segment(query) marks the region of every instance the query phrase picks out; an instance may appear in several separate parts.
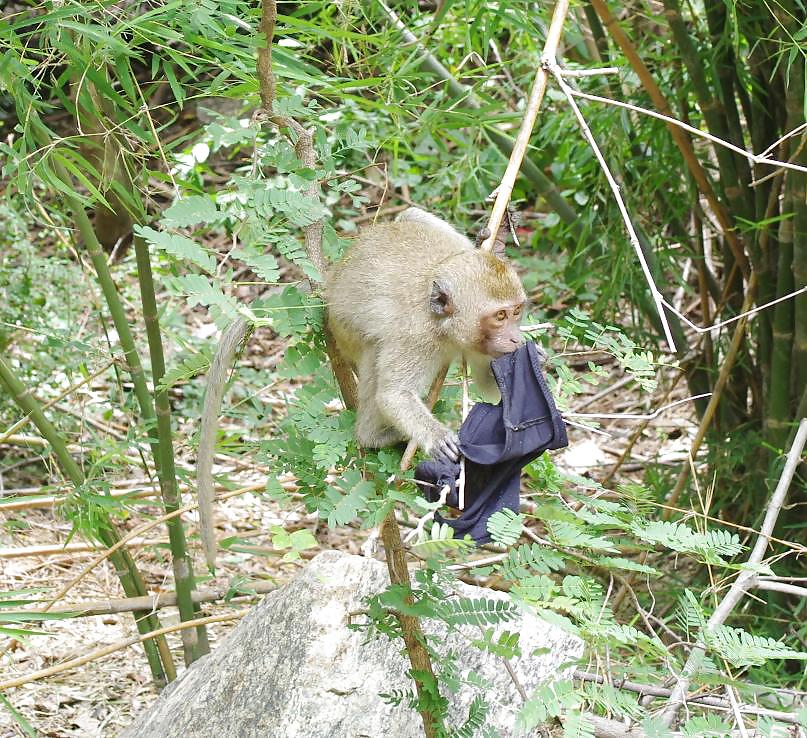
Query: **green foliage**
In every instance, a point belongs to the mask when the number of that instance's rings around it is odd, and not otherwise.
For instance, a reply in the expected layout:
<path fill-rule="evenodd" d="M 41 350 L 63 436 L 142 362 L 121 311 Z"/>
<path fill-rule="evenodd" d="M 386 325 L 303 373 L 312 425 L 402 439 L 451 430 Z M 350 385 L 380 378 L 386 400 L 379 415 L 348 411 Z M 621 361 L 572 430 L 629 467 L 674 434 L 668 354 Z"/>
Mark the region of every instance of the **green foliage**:
<path fill-rule="evenodd" d="M 520 514 L 506 508 L 491 515 L 487 522 L 487 529 L 491 536 L 492 541 L 501 545 L 510 546 L 517 542 L 521 535 L 523 524 L 523 519 Z"/>
<path fill-rule="evenodd" d="M 220 328 L 240 316 L 282 338 L 285 355 L 279 366 L 240 368 L 233 377 L 237 416 L 251 432 L 243 445 L 229 433 L 227 452 L 259 449 L 259 459 L 270 471 L 266 495 L 280 504 L 301 504 L 334 526 L 374 527 L 396 503 L 415 518 L 431 510 L 399 470 L 399 450 L 361 451 L 353 439 L 353 413 L 342 409 L 322 348 L 322 297 L 303 283 L 320 279 L 306 253 L 301 228 L 324 217 L 324 252 L 332 260 L 346 247 L 338 234 L 354 231 L 366 188 L 373 206 L 402 194 L 472 230 L 483 199 L 500 180 L 506 158 L 491 141 L 516 127 L 545 34 L 549 9 L 514 3 L 483 3 L 399 4 L 401 19 L 468 89 L 442 84 L 374 4 L 281 4 L 273 53 L 278 115 L 291 115 L 313 132 L 317 158 L 314 167 L 300 163 L 291 140 L 254 113 L 258 98 L 254 65 L 259 4 L 235 0 L 156 4 L 137 14 L 70 0 L 45 4 L 43 14 L 14 14 L 0 28 L 0 81 L 4 204 L 0 206 L 0 262 L 0 352 L 11 350 L 28 385 L 49 400 L 116 357 L 117 347 L 78 257 L 85 245 L 64 243 L 75 231 L 63 208 L 64 195 L 78 196 L 88 211 L 118 195 L 135 221 L 135 233 L 151 246 L 160 287 L 160 317 L 166 346 L 180 345 L 157 389 L 183 387 L 176 404 L 183 428 L 195 425 L 201 382 L 189 382 L 207 369 L 217 339 L 189 336 L 183 299 L 198 317 L 206 311 Z M 425 526 L 410 551 L 426 560 L 412 590 L 391 590 L 368 606 L 374 629 L 395 638 L 401 634 L 391 608 L 439 621 L 456 630 L 472 625 L 469 645 L 507 659 L 519 656 L 518 635 L 492 626 L 511 623 L 521 606 L 584 637 L 590 657 L 606 655 L 609 668 L 660 682 L 683 656 L 677 642 L 702 638 L 713 660 L 770 669 L 751 673 L 770 685 L 793 681 L 780 660 L 805 657 L 778 640 L 782 621 L 799 619 L 773 597 L 762 617 L 743 612 L 745 628 L 705 628 L 708 617 L 695 593 L 710 585 L 699 564 L 714 578 L 735 574 L 744 546 L 732 530 L 655 519 L 668 480 L 648 461 L 647 474 L 661 480 L 658 491 L 637 483 L 606 491 L 590 479 L 562 472 L 545 455 L 525 469 L 525 492 L 536 505 L 526 513 L 498 512 L 488 523 L 492 539 L 510 549 L 478 572 L 502 578 L 511 588 L 512 600 L 463 599 L 455 594 L 449 562 L 467 559 L 472 548 L 444 525 Z M 669 362 L 656 359 L 645 285 L 599 168 L 563 101 L 550 88 L 528 156 L 572 209 L 572 221 L 563 218 L 529 176 L 516 180 L 515 202 L 529 204 L 526 247 L 514 251 L 536 307 L 530 321 L 553 320 L 547 366 L 558 403 L 567 411 L 578 394 L 611 381 L 605 366 L 591 361 L 582 371 L 566 362 L 582 349 L 604 353 L 647 394 Z M 713 299 L 736 309 L 742 297 L 726 279 L 733 271 L 717 232 L 709 260 L 700 255 L 690 223 L 703 219 L 703 206 L 662 123 L 609 107 L 592 107 L 585 114 L 622 186 L 658 285 L 666 297 L 678 287 L 687 305 L 699 290 L 681 278 L 683 260 L 703 268 Z M 720 44 L 701 34 L 715 21 L 698 4 L 685 7 L 703 67 L 737 72 L 720 104 L 731 110 L 735 94 L 743 104 L 741 148 L 766 146 L 785 133 L 785 98 L 804 94 L 798 80 L 803 32 L 769 12 L 729 15 Z M 792 420 L 784 411 L 765 419 L 772 387 L 789 389 L 783 407 L 795 407 L 799 361 L 773 372 L 771 310 L 758 315 L 729 388 L 737 387 L 738 406 L 719 410 L 722 441 L 709 450 L 717 461 L 712 514 L 743 509 L 746 489 L 732 480 L 758 466 L 759 434 Z M 126 419 L 129 431 L 123 440 L 106 437 L 53 410 L 58 428 L 82 435 L 82 461 L 89 481 L 59 508 L 82 530 L 95 535 L 104 513 L 127 514 L 110 492 L 110 478 L 129 473 L 127 454 L 145 450 L 147 427 L 137 424 L 129 389 L 109 370 L 109 402 L 98 409 L 105 419 Z M 755 189 L 709 154 L 709 175 L 756 262 L 760 300 L 778 296 L 770 274 L 795 274 L 801 241 L 787 265 L 776 228 L 790 222 L 796 175 L 760 181 Z M 540 688 L 523 707 L 522 722 L 531 726 L 559 717 L 566 735 L 590 735 L 590 713 L 643 717 L 634 699 L 612 686 L 557 683 Z M 563 63 L 572 67 L 619 66 L 621 78 L 580 78 L 579 88 L 646 101 L 638 80 L 613 45 L 592 56 L 589 29 L 578 16 L 565 23 Z M 664 94 L 685 109 L 691 123 L 705 127 L 704 107 L 666 33 L 647 33 L 639 22 L 630 29 Z M 267 410 L 252 398 L 259 388 L 291 380 L 286 415 Z M 273 544 L 290 560 L 313 543 L 309 532 L 271 529 Z M 456 736 L 485 732 L 484 684 L 480 690 Z M 451 657 L 431 643 L 441 688 L 453 688 L 461 681 Z M 138 293 L 127 280 L 133 261 L 126 255 L 114 274 L 137 322 Z M 682 729 L 686 735 L 721 733 L 725 725 L 696 715 Z M 726 354 L 723 336 L 713 335 L 711 375 Z M 126 177 L 92 154 L 107 143 Z M 300 489 L 292 500 L 275 477 L 292 472 Z M 736 190 L 751 196 L 742 213 L 724 193 Z M 636 600 L 613 595 L 632 574 Z M 441 410 L 453 424 L 459 418 L 449 391 Z M 404 690 L 389 699 L 417 708 L 415 692 Z M 668 735 L 658 722 L 644 717 L 646 735 Z M 519 543 L 525 520 L 541 542 Z M 627 309 L 635 309 L 635 326 L 617 329 Z M 675 619 L 663 614 L 687 586 Z M 713 57 L 730 41 L 734 60 Z M 707 366 L 706 353 L 688 363 Z"/>
<path fill-rule="evenodd" d="M 493 628 L 487 628 L 484 632 L 482 638 L 472 641 L 473 645 L 481 650 L 486 651 L 502 659 L 510 659 L 522 656 L 521 649 L 519 645 L 519 634 L 507 631 L 500 632 L 497 637 Z"/>
<path fill-rule="evenodd" d="M 666 521 L 652 521 L 645 523 L 637 523 L 632 526 L 633 531 L 640 539 L 653 544 L 659 544 L 678 552 L 696 554 L 709 563 L 724 563 L 724 557 L 731 557 L 737 555 L 743 548 L 737 535 L 723 530 L 716 530 L 705 533 L 698 533 L 683 525 Z"/>
<path fill-rule="evenodd" d="M 166 390 L 176 385 L 181 382 L 185 382 L 207 371 L 213 358 L 208 347 L 204 347 L 200 352 L 189 355 L 188 357 L 177 362 L 170 368 L 165 373 L 156 387 L 160 390 Z"/>
<path fill-rule="evenodd" d="M 726 738 L 732 734 L 732 726 L 720 719 L 718 715 L 706 713 L 706 715 L 693 717 L 686 721 L 681 727 L 681 733 L 685 736 L 693 738 L 701 738 L 701 736 L 708 736 L 711 738 Z"/>
<path fill-rule="evenodd" d="M 580 704 L 581 698 L 577 692 L 573 683 L 568 680 L 556 680 L 542 685 L 531 694 L 529 698 L 522 706 L 518 716 L 517 725 L 520 730 L 529 731 L 533 728 L 576 708 Z"/>
<path fill-rule="evenodd" d="M 270 527 L 272 534 L 272 545 L 278 550 L 289 549 L 282 558 L 282 561 L 294 561 L 300 559 L 300 552 L 318 545 L 318 542 L 310 530 L 306 529 L 297 530 L 290 533 L 281 526 L 275 525 Z"/>
<path fill-rule="evenodd" d="M 594 738 L 595 735 L 592 723 L 584 712 L 571 711 L 565 714 L 563 721 L 563 734 L 564 738 Z"/>
<path fill-rule="evenodd" d="M 513 620 L 517 618 L 519 614 L 518 608 L 510 602 L 503 600 L 461 598 L 461 599 L 446 601 L 438 610 L 440 619 L 450 625 L 476 625 L 480 626 L 493 625 Z"/>
<path fill-rule="evenodd" d="M 755 635 L 741 629 L 719 624 L 703 632 L 709 648 L 717 655 L 723 658 L 736 667 L 742 667 L 761 664 L 770 659 L 796 659 L 803 660 L 807 659 L 807 652 L 795 650 L 774 639 Z"/>
<path fill-rule="evenodd" d="M 157 248 L 161 249 L 177 259 L 187 261 L 195 265 L 207 273 L 212 273 L 215 268 L 215 260 L 194 241 L 180 235 L 160 232 L 148 227 L 135 226 L 135 234 L 143 238 L 149 243 Z"/>

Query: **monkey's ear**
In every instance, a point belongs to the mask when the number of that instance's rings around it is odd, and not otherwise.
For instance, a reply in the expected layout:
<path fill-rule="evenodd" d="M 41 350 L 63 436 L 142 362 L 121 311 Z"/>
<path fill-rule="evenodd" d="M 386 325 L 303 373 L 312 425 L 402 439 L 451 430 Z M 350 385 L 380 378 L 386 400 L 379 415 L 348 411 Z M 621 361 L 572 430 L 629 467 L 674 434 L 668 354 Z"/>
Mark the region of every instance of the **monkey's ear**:
<path fill-rule="evenodd" d="M 430 309 L 436 315 L 443 317 L 447 317 L 453 315 L 455 311 L 455 307 L 448 287 L 442 280 L 433 282 L 430 297 Z"/>

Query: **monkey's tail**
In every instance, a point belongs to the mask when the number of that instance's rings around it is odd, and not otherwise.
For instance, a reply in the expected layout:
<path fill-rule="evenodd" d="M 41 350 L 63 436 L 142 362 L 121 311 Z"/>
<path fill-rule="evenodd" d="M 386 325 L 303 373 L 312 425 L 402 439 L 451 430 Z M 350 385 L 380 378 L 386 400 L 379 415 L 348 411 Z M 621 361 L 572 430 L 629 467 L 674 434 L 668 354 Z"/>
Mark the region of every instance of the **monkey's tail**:
<path fill-rule="evenodd" d="M 222 334 L 217 351 L 209 369 L 200 424 L 199 439 L 196 466 L 198 505 L 200 520 L 200 534 L 208 567 L 212 570 L 215 568 L 216 542 L 213 517 L 214 489 L 212 467 L 220 410 L 227 379 L 237 353 L 252 329 L 251 324 L 240 317 L 228 326 Z"/>

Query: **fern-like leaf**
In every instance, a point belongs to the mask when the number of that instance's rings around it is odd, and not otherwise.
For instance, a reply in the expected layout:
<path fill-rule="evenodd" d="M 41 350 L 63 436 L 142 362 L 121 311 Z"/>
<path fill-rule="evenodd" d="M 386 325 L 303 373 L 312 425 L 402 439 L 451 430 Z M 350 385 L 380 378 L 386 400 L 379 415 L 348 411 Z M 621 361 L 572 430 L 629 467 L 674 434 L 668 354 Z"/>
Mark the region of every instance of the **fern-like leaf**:
<path fill-rule="evenodd" d="M 212 274 L 215 269 L 215 259 L 194 241 L 181 235 L 158 231 L 150 227 L 143 227 L 135 225 L 133 229 L 135 234 L 143 238 L 149 243 L 177 258 L 193 263 L 208 274 Z"/>
<path fill-rule="evenodd" d="M 487 530 L 491 537 L 494 543 L 506 546 L 511 546 L 519 539 L 523 525 L 523 517 L 521 514 L 509 509 L 505 508 L 492 514 L 487 522 Z"/>
<path fill-rule="evenodd" d="M 497 600 L 485 598 L 461 598 L 441 602 L 439 608 L 439 617 L 445 622 L 451 625 L 473 625 L 484 626 L 493 625 L 514 620 L 519 617 L 520 612 L 516 605 L 506 600 Z"/>
<path fill-rule="evenodd" d="M 202 223 L 207 224 L 216 222 L 220 217 L 215 203 L 208 196 L 195 195 L 185 197 L 175 202 L 161 214 L 160 221 L 163 226 L 169 228 L 182 228 Z"/>

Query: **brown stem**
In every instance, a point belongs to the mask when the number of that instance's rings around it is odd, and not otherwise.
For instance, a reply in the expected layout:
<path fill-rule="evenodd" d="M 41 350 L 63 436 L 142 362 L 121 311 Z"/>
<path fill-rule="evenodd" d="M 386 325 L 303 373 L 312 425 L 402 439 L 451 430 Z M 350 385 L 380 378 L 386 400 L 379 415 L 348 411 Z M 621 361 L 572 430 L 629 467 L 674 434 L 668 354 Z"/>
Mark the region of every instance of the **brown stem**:
<path fill-rule="evenodd" d="M 437 402 L 450 365 L 445 365 L 439 371 L 432 384 L 425 400 L 425 404 L 431 410 Z M 410 466 L 413 459 L 417 451 L 418 445 L 414 440 L 410 440 L 403 454 L 400 467 L 402 471 L 406 471 Z"/>
<path fill-rule="evenodd" d="M 713 391 L 690 450 L 690 458 L 694 460 L 709 428 L 738 354 L 745 332 L 747 317 L 743 317 L 738 322 L 733 334 L 730 346 L 725 357 Z M 690 469 L 690 463 L 685 463 L 667 502 L 670 507 L 675 506 L 686 483 Z M 745 300 L 740 312 L 744 313 L 751 309 L 753 302 L 756 286 L 756 274 L 753 273 L 749 281 Z M 670 515 L 670 510 L 666 509 L 662 518 L 668 519 Z"/>
<path fill-rule="evenodd" d="M 316 161 L 312 135 L 294 120 L 272 115 L 275 85 L 271 64 L 271 49 L 277 12 L 275 0 L 263 0 L 260 29 L 266 40 L 266 47 L 259 49 L 257 69 L 263 107 L 277 126 L 291 128 L 297 138 L 294 150 L 307 168 L 315 169 Z M 430 656 L 425 646 L 425 640 L 418 618 L 397 613 L 413 672 L 413 677 L 421 704 L 419 708 L 427 738 L 435 738 L 442 729 L 441 720 L 426 705 L 436 688 Z M 382 523 L 382 539 L 385 546 L 390 582 L 412 589 L 400 532 L 393 508 Z M 326 329 L 326 348 L 346 406 L 349 410 L 356 407 L 356 382 L 348 363 L 341 355 L 328 331 Z M 321 277 L 325 275 L 326 265 L 321 248 L 323 224 L 321 220 L 304 228 L 306 253 Z M 314 179 L 305 194 L 314 196 L 318 193 L 319 183 Z"/>
<path fill-rule="evenodd" d="M 742 269 L 745 275 L 749 269 L 742 245 L 737 235 L 730 215 L 716 194 L 708 177 L 697 157 L 691 142 L 684 131 L 670 123 L 666 125 L 700 191 L 704 193 L 721 227 L 723 235 L 730 247 L 735 259 Z M 658 111 L 666 116 L 673 117 L 672 109 L 630 40 L 610 12 L 604 0 L 591 0 L 592 5 L 614 40 L 625 55 Z"/>

